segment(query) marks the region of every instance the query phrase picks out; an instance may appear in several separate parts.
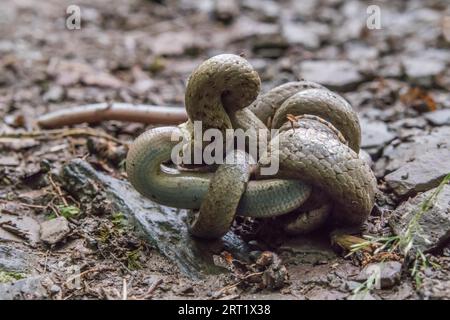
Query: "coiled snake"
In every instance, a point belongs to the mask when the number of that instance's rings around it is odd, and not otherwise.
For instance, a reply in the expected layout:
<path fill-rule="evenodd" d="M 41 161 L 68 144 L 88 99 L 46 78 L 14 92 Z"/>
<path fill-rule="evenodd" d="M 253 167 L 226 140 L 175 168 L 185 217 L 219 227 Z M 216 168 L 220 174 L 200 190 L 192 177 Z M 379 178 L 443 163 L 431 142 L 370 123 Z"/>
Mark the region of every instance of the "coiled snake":
<path fill-rule="evenodd" d="M 204 238 L 219 238 L 228 231 L 236 214 L 250 217 L 263 218 L 282 216 L 285 230 L 290 233 L 305 233 L 316 229 L 329 219 L 340 225 L 361 225 L 373 209 L 376 180 L 368 164 L 358 155 L 361 136 L 357 115 L 343 98 L 316 83 L 301 81 L 284 84 L 258 97 L 260 86 L 259 76 L 244 58 L 229 54 L 222 54 L 211 58 L 202 63 L 190 76 L 186 90 L 185 102 L 189 120 L 178 127 L 162 127 L 151 129 L 137 138 L 130 148 L 126 163 L 128 177 L 133 186 L 142 194 L 157 202 L 168 206 L 195 210 L 188 222 L 192 234 Z M 193 121 L 202 121 L 203 130 L 215 128 L 225 135 L 226 129 L 280 129 L 258 161 L 254 178 L 250 178 L 252 168 L 247 154 L 240 150 L 231 151 L 225 156 L 234 158 L 234 164 L 222 164 L 213 172 L 167 168 L 161 165 L 170 160 L 172 150 L 178 142 L 172 139 L 174 134 L 184 135 L 192 143 Z M 279 160 L 279 170 L 275 175 L 265 176 L 260 173 L 275 157 Z"/>

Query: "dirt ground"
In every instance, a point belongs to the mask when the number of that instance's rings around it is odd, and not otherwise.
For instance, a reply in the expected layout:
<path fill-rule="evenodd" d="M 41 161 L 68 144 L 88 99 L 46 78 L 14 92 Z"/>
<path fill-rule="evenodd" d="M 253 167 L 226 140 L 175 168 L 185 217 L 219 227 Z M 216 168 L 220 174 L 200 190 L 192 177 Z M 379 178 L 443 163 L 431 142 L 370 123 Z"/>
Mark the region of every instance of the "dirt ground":
<path fill-rule="evenodd" d="M 101 299 L 339 299 L 450 299 L 450 192 L 443 178 L 449 173 L 450 141 L 450 7 L 447 0 L 380 1 L 332 0 L 291 1 L 247 0 L 224 2 L 184 0 L 95 0 L 65 1 L 3 0 L 0 5 L 0 253 L 0 298 Z M 231 272 L 194 279 L 181 272 L 176 264 L 134 231 L 133 225 L 110 207 L 105 198 L 84 203 L 68 192 L 59 170 L 71 159 L 82 158 L 96 169 L 115 178 L 125 180 L 124 162 L 126 151 L 124 144 L 93 136 L 62 134 L 32 135 L 37 129 L 36 119 L 47 112 L 97 102 L 120 102 L 183 106 L 186 80 L 192 70 L 205 59 L 219 53 L 232 53 L 244 55 L 260 74 L 263 92 L 283 83 L 303 79 L 319 82 L 344 96 L 359 114 L 362 130 L 362 146 L 371 156 L 380 191 L 372 215 L 357 236 L 368 235 L 375 239 L 362 249 L 350 255 L 339 240 L 332 245 L 329 236 L 321 233 L 308 237 L 263 237 L 259 234 L 248 240 L 255 255 L 253 262 L 244 262 L 224 251 L 216 254 Z M 98 133 L 106 133 L 125 143 L 130 142 L 148 127 L 142 124 L 107 121 L 90 126 Z M 262 251 L 273 258 L 276 272 L 270 278 L 284 277 L 282 285 L 269 285 L 259 275 L 263 272 L 258 263 Z M 418 222 L 425 237 L 404 235 L 412 221 L 404 221 L 405 214 L 417 208 L 430 214 Z M 66 26 L 66 8 L 73 3 L 81 7 L 81 30 L 69 30 Z M 371 279 L 363 270 L 386 261 L 390 263 L 381 274 L 381 288 L 371 288 Z M 42 234 L 43 224 L 58 220 L 61 236 L 54 244 Z M 367 28 L 368 5 L 378 5 L 381 11 L 380 29 Z M 409 239 L 414 253 L 405 255 L 401 245 L 405 238 Z M 380 248 L 387 240 L 391 239 L 400 246 Z M 427 199 L 434 201 L 429 207 L 422 206 Z M 89 126 L 81 124 L 74 127 L 83 130 Z"/>

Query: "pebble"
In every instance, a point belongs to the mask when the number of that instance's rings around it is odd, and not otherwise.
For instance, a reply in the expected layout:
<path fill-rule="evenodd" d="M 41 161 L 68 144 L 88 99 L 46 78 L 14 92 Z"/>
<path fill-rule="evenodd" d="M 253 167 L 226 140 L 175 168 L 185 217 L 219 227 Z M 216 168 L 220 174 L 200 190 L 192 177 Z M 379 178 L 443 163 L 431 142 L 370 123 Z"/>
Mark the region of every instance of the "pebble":
<path fill-rule="evenodd" d="M 450 173 L 450 150 L 446 149 L 435 149 L 420 155 L 419 155 L 413 160 L 405 164 L 395 171 L 385 176 L 385 180 L 388 186 L 393 189 L 396 195 L 403 197 L 416 194 L 420 192 L 426 191 L 438 185 L 444 176 Z"/>
<path fill-rule="evenodd" d="M 0 270 L 10 272 L 24 272 L 28 270 L 31 258 L 27 253 L 21 250 L 10 245 L 0 245 Z"/>
<path fill-rule="evenodd" d="M 399 283 L 401 275 L 402 265 L 400 262 L 394 261 L 386 261 L 388 262 L 374 263 L 370 264 L 365 267 L 356 278 L 357 281 L 364 282 L 375 272 L 379 273 L 379 283 L 375 283 L 375 289 L 388 289 Z M 376 288 L 378 284 L 379 288 Z"/>
<path fill-rule="evenodd" d="M 328 27 L 322 24 L 314 23 L 307 24 L 295 23 L 287 23 L 283 25 L 282 32 L 288 43 L 292 45 L 301 45 L 309 49 L 316 49 L 320 47 L 321 39 L 322 36 L 326 35 L 329 31 Z"/>
<path fill-rule="evenodd" d="M 0 300 L 37 300 L 48 299 L 48 293 L 45 288 L 44 284 L 49 284 L 52 282 L 49 278 L 42 276 L 37 276 L 35 277 L 31 277 L 19 280 L 13 282 L 0 284 Z"/>
<path fill-rule="evenodd" d="M 384 122 L 378 121 L 368 121 L 363 118 L 360 123 L 361 125 L 362 136 L 361 147 L 364 149 L 372 156 L 376 155 L 383 147 L 396 138 L 396 135 L 388 130 L 388 126 Z"/>
<path fill-rule="evenodd" d="M 50 220 L 41 223 L 41 240 L 49 245 L 53 245 L 65 239 L 70 232 L 71 231 L 67 219 L 64 217 L 57 217 L 57 218 Z"/>
<path fill-rule="evenodd" d="M 436 197 L 433 205 L 427 212 L 423 213 L 419 221 L 419 226 L 414 238 L 412 250 L 418 249 L 425 252 L 439 248 L 450 240 L 450 185 L 445 185 L 441 191 Z M 406 227 L 414 216 L 420 211 L 424 201 L 429 198 L 435 193 L 436 189 L 432 189 L 428 191 L 408 200 L 399 206 L 392 214 L 389 224 L 396 235 L 404 236 Z"/>
<path fill-rule="evenodd" d="M 432 125 L 437 126 L 450 125 L 450 109 L 442 109 L 436 111 L 425 113 L 424 116 Z"/>
<path fill-rule="evenodd" d="M 310 81 L 317 82 L 333 90 L 343 91 L 350 90 L 354 88 L 365 80 L 365 77 L 361 74 L 353 63 L 345 60 L 321 60 L 317 61 L 306 61 L 300 64 L 300 68 L 299 77 Z"/>
<path fill-rule="evenodd" d="M 431 86 L 433 83 L 435 75 L 436 76 L 444 71 L 445 71 L 446 67 L 445 63 L 441 61 L 433 59 L 417 57 L 409 57 L 403 59 L 402 64 L 405 71 L 406 75 L 409 79 L 417 84 L 425 86 Z"/>

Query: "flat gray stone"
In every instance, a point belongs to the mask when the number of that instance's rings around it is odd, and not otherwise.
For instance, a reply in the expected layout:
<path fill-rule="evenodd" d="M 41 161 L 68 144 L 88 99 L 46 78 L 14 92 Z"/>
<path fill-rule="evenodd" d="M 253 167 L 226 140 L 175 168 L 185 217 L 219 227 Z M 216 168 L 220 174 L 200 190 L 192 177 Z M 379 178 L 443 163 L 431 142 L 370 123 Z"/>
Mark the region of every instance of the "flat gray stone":
<path fill-rule="evenodd" d="M 437 126 L 450 125 L 450 109 L 442 109 L 436 111 L 425 113 L 424 116 L 432 125 Z"/>
<path fill-rule="evenodd" d="M 0 216 L 0 240 L 5 241 L 21 242 L 25 240 L 31 244 L 35 244 L 39 242 L 39 238 L 40 226 L 39 222 L 30 216 L 10 214 L 3 212 Z"/>
<path fill-rule="evenodd" d="M 50 220 L 41 223 L 41 232 L 40 236 L 42 241 L 50 245 L 56 244 L 66 238 L 71 231 L 67 219 L 64 217 L 57 217 L 57 218 Z"/>
<path fill-rule="evenodd" d="M 389 131 L 387 126 L 384 122 L 378 121 L 369 121 L 363 118 L 360 123 L 361 125 L 362 139 L 361 144 L 361 148 L 366 149 L 369 154 L 373 156 L 374 154 L 379 152 L 383 147 L 396 138 L 396 136 L 393 132 Z"/>
<path fill-rule="evenodd" d="M 379 274 L 379 282 L 374 284 L 376 289 L 388 289 L 399 283 L 401 277 L 402 265 L 400 262 L 394 261 L 386 261 L 388 262 L 374 263 L 370 264 L 365 267 L 356 278 L 357 281 L 362 282 L 366 281 L 372 274 L 377 273 Z"/>
<path fill-rule="evenodd" d="M 333 90 L 343 91 L 350 90 L 354 88 L 365 80 L 365 78 L 358 70 L 356 65 L 346 60 L 322 60 L 318 61 L 306 61 L 301 63 L 300 68 L 299 77 L 311 81 L 317 82 Z"/>
<path fill-rule="evenodd" d="M 300 236 L 290 239 L 281 244 L 277 251 L 286 263 L 292 263 L 296 265 L 305 263 L 314 265 L 327 263 L 337 258 L 336 254 L 333 250 L 327 237 L 319 237 L 311 236 L 307 237 Z"/>
<path fill-rule="evenodd" d="M 29 267 L 30 262 L 32 258 L 25 252 L 21 250 L 10 245 L 0 245 L 0 271 L 13 272 L 17 272 L 22 273 L 27 271 Z"/>
<path fill-rule="evenodd" d="M 424 252 L 436 249 L 449 242 L 450 238 L 450 185 L 445 185 L 441 191 L 437 196 L 433 205 L 428 211 L 422 214 L 419 223 L 420 228 L 416 233 L 413 243 L 413 249 L 418 249 Z M 399 206 L 392 214 L 389 224 L 396 235 L 404 236 L 406 227 L 413 217 L 421 210 L 421 206 L 425 200 L 430 198 L 436 190 L 435 188 L 410 199 Z"/>
<path fill-rule="evenodd" d="M 443 126 L 441 127 L 437 127 L 428 132 L 429 131 L 424 131 L 418 130 L 416 134 L 409 136 L 407 140 L 400 143 L 392 143 L 385 147 L 383 150 L 382 156 L 386 162 L 384 169 L 389 173 L 398 169 L 402 166 L 422 155 L 427 152 L 440 149 L 445 149 L 450 150 L 450 127 Z"/>
<path fill-rule="evenodd" d="M 203 241 L 192 237 L 188 232 L 186 223 L 187 215 L 187 210 L 176 209 L 162 206 L 142 196 L 131 186 L 129 182 L 116 179 L 97 171 L 86 162 L 80 159 L 74 159 L 63 167 L 62 174 L 66 189 L 75 197 L 84 201 L 91 200 L 102 190 L 109 201 L 115 206 L 115 210 L 124 214 L 148 242 L 179 267 L 182 272 L 192 278 L 200 278 L 206 274 L 217 274 L 227 271 L 223 268 L 214 264 L 214 256 L 225 250 L 229 251 L 234 257 L 249 262 L 250 249 L 246 243 L 238 236 L 231 231 L 226 234 L 222 239 L 213 241 Z"/>
<path fill-rule="evenodd" d="M 426 191 L 435 187 L 439 184 L 443 177 L 450 173 L 450 150 L 446 149 L 436 149 L 420 155 L 412 161 L 405 164 L 395 171 L 385 176 L 385 180 L 388 186 L 393 189 L 396 195 L 403 197 L 418 194 L 416 193 Z"/>
<path fill-rule="evenodd" d="M 49 294 L 43 284 L 50 284 L 51 280 L 46 277 L 36 276 L 38 277 L 31 277 L 19 280 L 13 282 L 0 284 L 0 300 L 36 300 L 49 299 Z"/>
<path fill-rule="evenodd" d="M 321 36 L 326 35 L 329 31 L 328 26 L 316 23 L 296 23 L 287 23 L 283 25 L 282 30 L 283 35 L 288 43 L 291 45 L 301 45 L 305 47 L 310 49 L 314 49 L 319 48 L 321 40 Z"/>
<path fill-rule="evenodd" d="M 432 86 L 435 77 L 446 70 L 446 66 L 444 62 L 439 60 L 433 59 L 426 57 L 405 57 L 402 62 L 406 75 L 410 80 L 418 84 L 426 86 Z"/>

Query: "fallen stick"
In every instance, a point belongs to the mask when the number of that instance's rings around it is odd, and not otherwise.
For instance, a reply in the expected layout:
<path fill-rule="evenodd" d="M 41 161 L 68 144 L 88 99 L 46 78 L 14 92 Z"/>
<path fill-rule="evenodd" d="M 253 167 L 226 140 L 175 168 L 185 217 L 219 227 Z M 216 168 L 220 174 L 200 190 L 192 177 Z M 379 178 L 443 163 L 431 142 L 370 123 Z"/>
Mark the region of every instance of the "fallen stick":
<path fill-rule="evenodd" d="M 38 125 L 43 128 L 54 128 L 82 123 L 93 123 L 108 120 L 114 120 L 136 122 L 150 124 L 179 124 L 187 120 L 187 115 L 185 109 L 180 107 L 176 107 L 149 105 L 135 105 L 127 103 L 97 103 L 69 108 L 56 111 L 40 116 L 37 121 Z"/>

